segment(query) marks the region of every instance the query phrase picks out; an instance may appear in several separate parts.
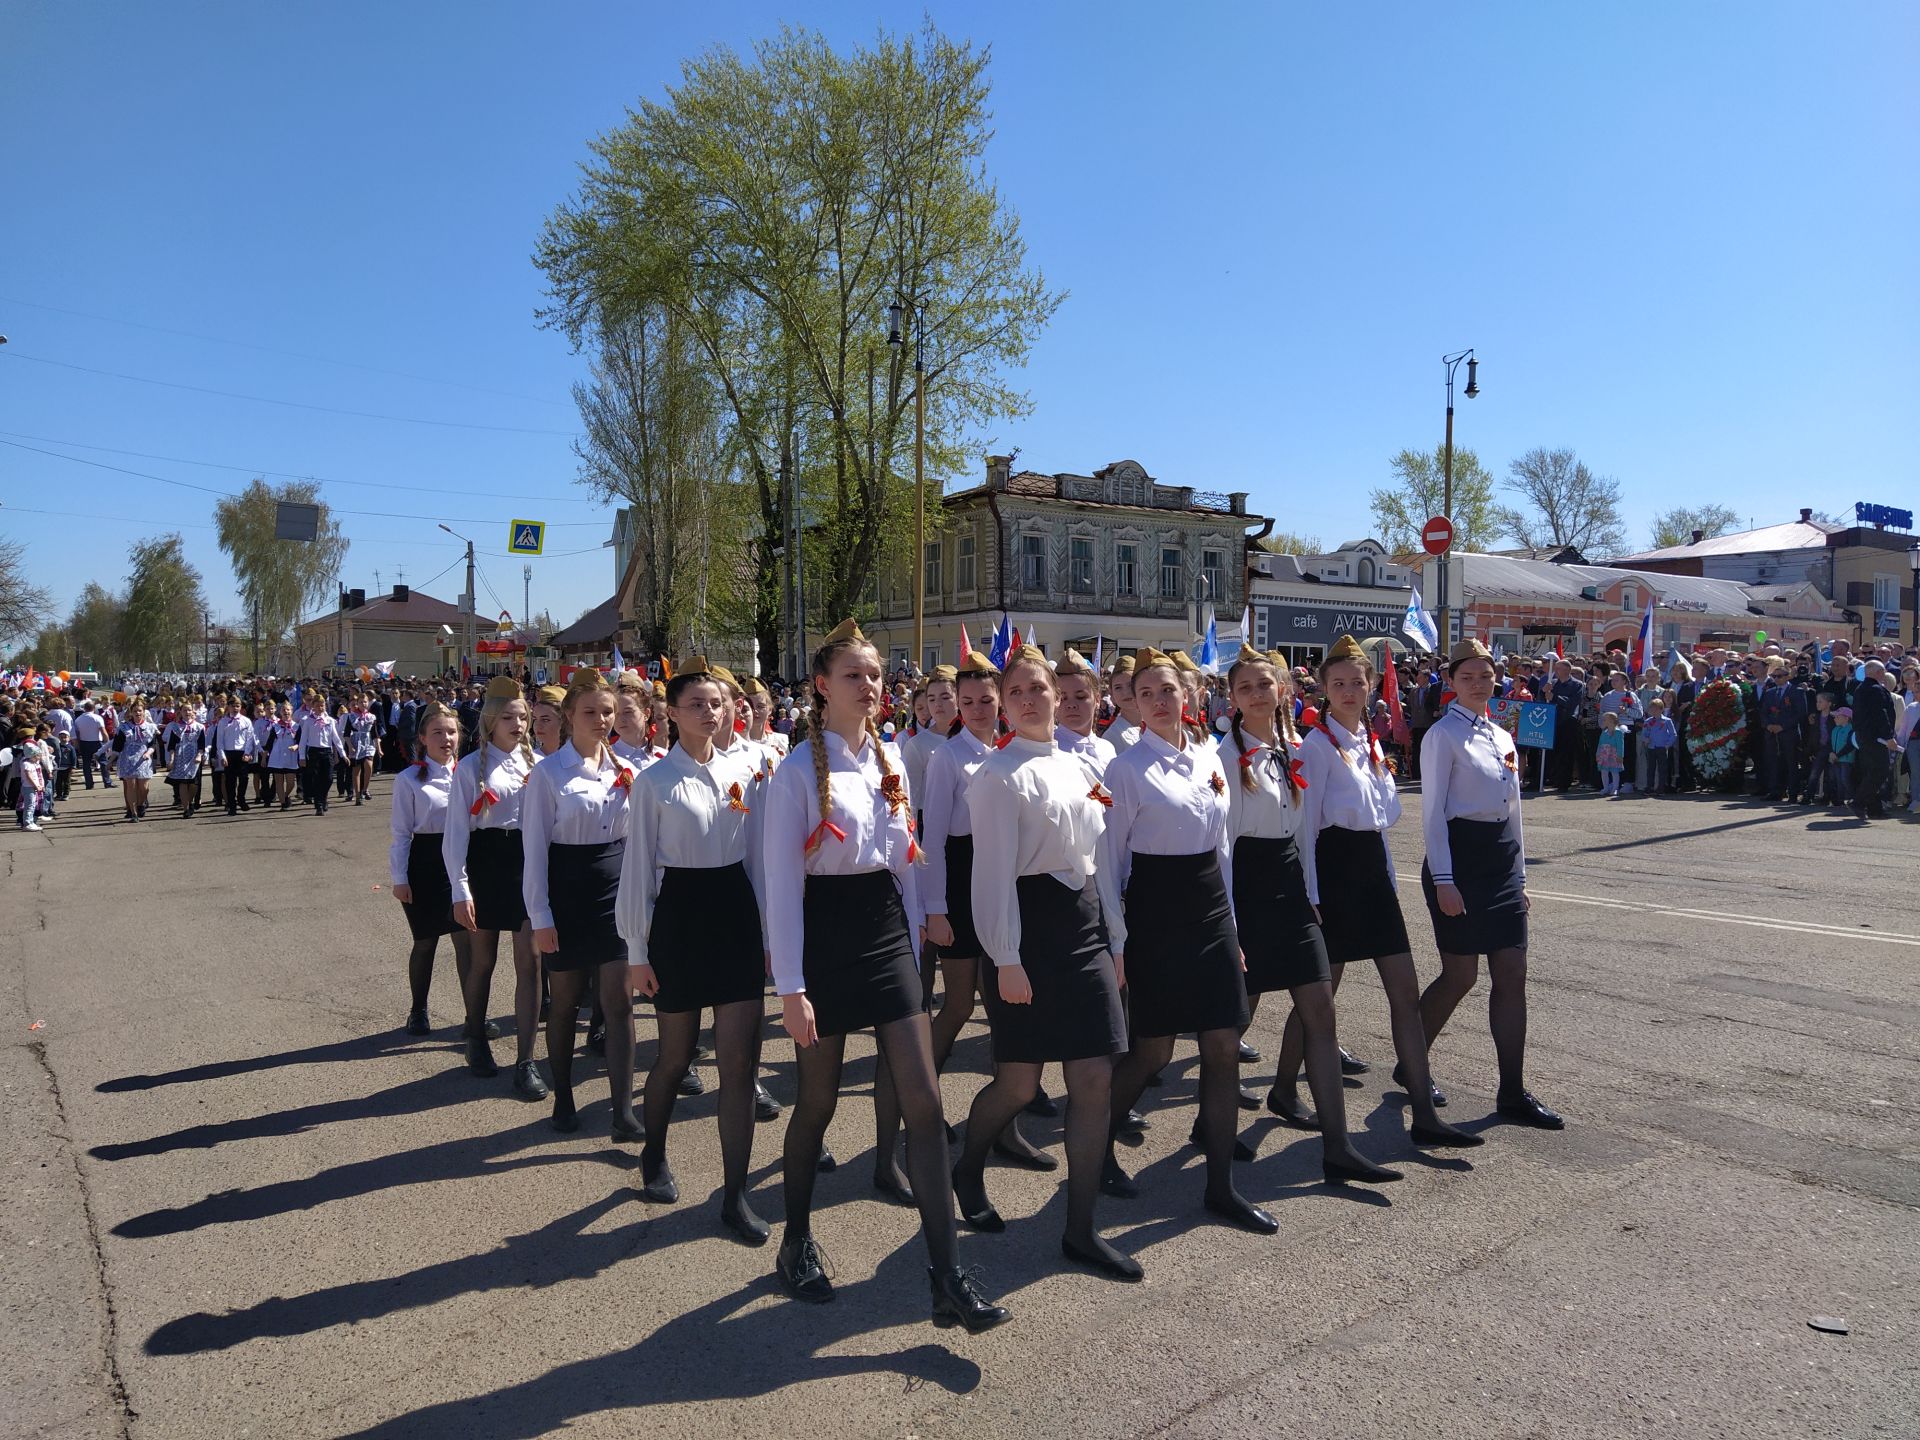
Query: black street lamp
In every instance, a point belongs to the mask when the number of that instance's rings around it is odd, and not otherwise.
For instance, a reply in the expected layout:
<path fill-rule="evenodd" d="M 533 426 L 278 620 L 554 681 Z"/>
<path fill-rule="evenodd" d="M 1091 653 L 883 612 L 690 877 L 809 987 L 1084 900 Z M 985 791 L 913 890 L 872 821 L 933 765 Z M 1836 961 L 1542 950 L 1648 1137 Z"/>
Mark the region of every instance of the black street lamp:
<path fill-rule="evenodd" d="M 1447 402 L 1443 456 L 1444 481 L 1442 513 L 1451 524 L 1453 504 L 1453 437 L 1455 372 L 1463 360 L 1467 366 L 1466 398 L 1476 398 L 1479 393 L 1477 381 L 1477 359 L 1472 348 L 1441 357 L 1446 373 Z M 1439 556 L 1436 614 L 1440 653 L 1443 657 L 1449 652 L 1451 643 L 1450 617 L 1452 545 Z"/>

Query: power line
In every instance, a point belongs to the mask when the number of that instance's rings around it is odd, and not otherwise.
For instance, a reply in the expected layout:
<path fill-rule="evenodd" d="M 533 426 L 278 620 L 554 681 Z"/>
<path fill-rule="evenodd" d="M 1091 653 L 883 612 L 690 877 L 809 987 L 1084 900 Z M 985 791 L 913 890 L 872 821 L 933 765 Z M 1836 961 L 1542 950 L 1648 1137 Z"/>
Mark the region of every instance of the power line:
<path fill-rule="evenodd" d="M 366 412 L 273 397 L 265 397 L 109 371 L 12 351 L 10 346 L 6 354 L 9 359 L 42 364 L 77 372 L 191 392 L 335 415 L 445 428 L 455 428 L 498 433 L 508 433 L 572 438 L 577 432 L 535 428 L 477 424 Z"/>
<path fill-rule="evenodd" d="M 115 324 L 158 333 L 358 370 L 369 373 L 407 379 L 501 397 L 570 408 L 570 402 L 420 375 L 322 356 L 317 356 L 246 342 L 211 336 L 110 316 L 0 296 L 0 303 L 37 309 L 51 313 Z"/>

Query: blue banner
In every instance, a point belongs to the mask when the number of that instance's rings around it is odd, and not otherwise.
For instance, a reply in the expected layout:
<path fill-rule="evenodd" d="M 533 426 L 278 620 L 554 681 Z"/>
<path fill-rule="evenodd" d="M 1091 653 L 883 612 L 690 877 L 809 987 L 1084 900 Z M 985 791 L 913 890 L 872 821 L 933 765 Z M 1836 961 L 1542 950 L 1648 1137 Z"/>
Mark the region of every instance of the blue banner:
<path fill-rule="evenodd" d="M 1528 702 L 1519 705 L 1519 718 L 1515 738 L 1517 746 L 1548 749 L 1554 746 L 1557 712 L 1554 704 L 1541 702 Z"/>

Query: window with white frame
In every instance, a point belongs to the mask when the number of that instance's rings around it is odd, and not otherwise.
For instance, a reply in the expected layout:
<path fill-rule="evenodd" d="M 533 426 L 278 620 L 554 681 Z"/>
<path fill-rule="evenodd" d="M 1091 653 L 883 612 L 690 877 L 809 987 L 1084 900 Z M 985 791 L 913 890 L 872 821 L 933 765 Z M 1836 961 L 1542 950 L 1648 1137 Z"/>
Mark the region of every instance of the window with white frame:
<path fill-rule="evenodd" d="M 1021 537 L 1021 582 L 1023 590 L 1046 591 L 1046 566 L 1045 537 L 1027 533 Z"/>
<path fill-rule="evenodd" d="M 1121 543 L 1116 546 L 1116 595 L 1131 596 L 1136 594 L 1137 545 L 1129 543 Z"/>
<path fill-rule="evenodd" d="M 1225 588 L 1225 551 L 1207 548 L 1203 553 L 1203 574 L 1206 586 L 1206 597 L 1216 601 L 1231 598 Z"/>
<path fill-rule="evenodd" d="M 1070 589 L 1077 594 L 1092 594 L 1094 590 L 1094 541 L 1088 537 L 1075 537 L 1070 540 Z"/>
<path fill-rule="evenodd" d="M 1164 546 L 1161 550 L 1160 571 L 1160 593 L 1163 598 L 1183 598 L 1183 556 L 1180 549 Z"/>
<path fill-rule="evenodd" d="M 1873 580 L 1873 609 L 1877 612 L 1897 612 L 1899 608 L 1899 580 L 1897 576 L 1885 574 L 1876 574 Z"/>
<path fill-rule="evenodd" d="M 1637 599 L 1636 592 L 1633 586 L 1624 586 L 1622 592 L 1622 606 L 1623 612 L 1632 613 L 1637 609 Z"/>
<path fill-rule="evenodd" d="M 956 589 L 962 592 L 970 592 L 976 588 L 975 552 L 975 537 L 963 534 L 956 539 Z"/>
<path fill-rule="evenodd" d="M 928 542 L 925 547 L 924 566 L 925 570 L 924 585 L 924 593 L 929 598 L 939 597 L 943 592 L 942 579 L 942 544 L 938 542 Z"/>

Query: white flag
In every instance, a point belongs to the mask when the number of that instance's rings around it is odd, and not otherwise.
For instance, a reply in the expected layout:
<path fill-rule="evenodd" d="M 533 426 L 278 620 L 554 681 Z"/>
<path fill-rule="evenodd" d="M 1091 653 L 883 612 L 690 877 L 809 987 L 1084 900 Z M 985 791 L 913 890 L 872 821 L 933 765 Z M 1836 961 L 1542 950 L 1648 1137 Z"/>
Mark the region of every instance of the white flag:
<path fill-rule="evenodd" d="M 1436 624 L 1431 615 L 1424 609 L 1417 585 L 1410 593 L 1410 599 L 1400 628 L 1407 637 L 1431 653 L 1439 649 L 1439 636 Z"/>

